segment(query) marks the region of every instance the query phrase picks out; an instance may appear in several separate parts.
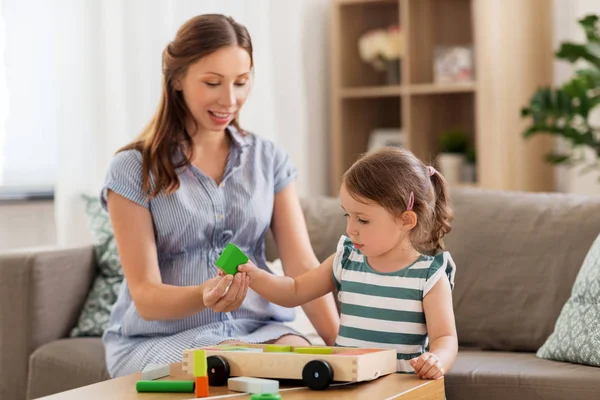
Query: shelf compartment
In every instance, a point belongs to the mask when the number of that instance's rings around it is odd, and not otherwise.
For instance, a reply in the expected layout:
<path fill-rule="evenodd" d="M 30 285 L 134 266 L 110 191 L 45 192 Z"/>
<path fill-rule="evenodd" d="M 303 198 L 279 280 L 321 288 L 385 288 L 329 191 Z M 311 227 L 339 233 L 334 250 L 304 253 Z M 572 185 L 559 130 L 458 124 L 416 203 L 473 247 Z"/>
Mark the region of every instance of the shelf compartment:
<path fill-rule="evenodd" d="M 382 128 L 402 128 L 401 113 L 401 96 L 394 97 L 365 98 L 357 99 L 346 99 L 342 101 L 341 110 L 341 134 L 339 146 L 336 150 L 341 152 L 342 173 L 351 166 L 354 161 L 362 154 L 368 151 L 368 145 L 371 132 L 375 129 Z M 339 182 L 332 182 L 333 185 L 339 185 Z"/>
<path fill-rule="evenodd" d="M 426 94 L 411 96 L 410 101 L 410 112 L 411 124 L 410 139 L 411 149 L 425 164 L 432 164 L 440 151 L 439 142 L 440 135 L 447 129 L 458 128 L 465 130 L 470 136 L 471 143 L 475 144 L 475 93 L 450 93 L 448 94 Z"/>
<path fill-rule="evenodd" d="M 340 96 L 343 98 L 358 98 L 381 97 L 388 97 L 399 96 L 405 93 L 407 91 L 400 85 L 387 85 L 383 86 L 371 86 L 365 87 L 345 88 L 340 90 Z"/>
<path fill-rule="evenodd" d="M 410 43 L 409 50 L 409 75 L 408 79 L 411 84 L 434 83 L 434 54 L 436 46 L 474 46 L 474 32 L 472 0 L 409 0 L 407 28 Z"/>
<path fill-rule="evenodd" d="M 374 1 L 362 2 L 348 2 L 336 7 L 334 11 L 337 15 L 339 23 L 334 25 L 335 35 L 339 47 L 331 50 L 339 55 L 339 62 L 342 67 L 339 85 L 343 88 L 350 88 L 370 86 L 380 86 L 386 84 L 386 72 L 379 72 L 360 58 L 358 47 L 358 42 L 361 35 L 370 30 L 381 28 L 385 29 L 394 24 L 399 24 L 399 1 Z"/>

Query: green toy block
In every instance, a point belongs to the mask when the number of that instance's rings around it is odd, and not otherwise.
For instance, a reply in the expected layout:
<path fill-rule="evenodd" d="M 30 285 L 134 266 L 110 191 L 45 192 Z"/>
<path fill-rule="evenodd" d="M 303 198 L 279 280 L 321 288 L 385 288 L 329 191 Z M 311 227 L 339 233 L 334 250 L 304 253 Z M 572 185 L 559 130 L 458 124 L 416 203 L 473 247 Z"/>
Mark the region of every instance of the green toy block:
<path fill-rule="evenodd" d="M 264 393 L 260 394 L 255 394 L 251 395 L 251 400 L 281 400 L 281 396 L 280 394 L 270 393 Z"/>
<path fill-rule="evenodd" d="M 207 376 L 207 361 L 206 354 L 205 350 L 195 350 L 193 353 L 193 373 L 194 377 L 202 377 Z"/>
<path fill-rule="evenodd" d="M 137 392 L 169 392 L 192 393 L 194 392 L 194 381 L 163 380 L 141 380 L 136 382 L 136 388 Z"/>
<path fill-rule="evenodd" d="M 267 352 L 291 352 L 291 346 L 289 345 L 281 345 L 271 344 L 267 344 L 265 350 Z"/>
<path fill-rule="evenodd" d="M 308 354 L 333 354 L 332 348 L 328 347 L 297 347 L 293 349 L 295 353 Z"/>
<path fill-rule="evenodd" d="M 249 259 L 238 247 L 231 243 L 229 243 L 224 250 L 216 262 L 216 266 L 220 268 L 224 273 L 234 275 L 238 272 L 237 266 L 247 263 Z"/>

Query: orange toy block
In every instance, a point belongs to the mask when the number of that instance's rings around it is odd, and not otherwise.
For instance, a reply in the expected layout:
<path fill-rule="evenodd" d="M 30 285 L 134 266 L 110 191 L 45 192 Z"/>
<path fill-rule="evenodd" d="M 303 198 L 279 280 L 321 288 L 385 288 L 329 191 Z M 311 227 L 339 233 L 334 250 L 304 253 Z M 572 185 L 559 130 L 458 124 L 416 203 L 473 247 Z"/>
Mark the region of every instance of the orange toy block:
<path fill-rule="evenodd" d="M 209 386 L 208 377 L 206 376 L 200 376 L 195 378 L 195 397 L 198 398 L 204 398 L 209 396 Z"/>

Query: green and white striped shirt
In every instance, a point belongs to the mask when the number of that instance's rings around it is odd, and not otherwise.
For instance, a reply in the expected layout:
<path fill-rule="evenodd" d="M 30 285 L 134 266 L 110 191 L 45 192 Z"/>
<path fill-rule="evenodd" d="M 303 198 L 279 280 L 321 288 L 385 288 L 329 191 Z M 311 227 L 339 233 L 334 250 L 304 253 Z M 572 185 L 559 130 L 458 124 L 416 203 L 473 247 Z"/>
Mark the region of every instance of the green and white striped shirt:
<path fill-rule="evenodd" d="M 421 255 L 414 263 L 403 269 L 389 273 L 377 272 L 369 266 L 366 258 L 353 245 L 348 237 L 342 236 L 339 242 L 333 264 L 333 273 L 341 306 L 341 324 L 336 342 L 337 346 L 376 348 L 394 348 L 397 352 L 397 372 L 414 372 L 408 361 L 426 351 L 428 340 L 425 316 L 422 303 L 424 297 L 445 272 L 453 289 L 454 283 L 455 266 L 449 252 L 442 252 L 433 256 Z"/>

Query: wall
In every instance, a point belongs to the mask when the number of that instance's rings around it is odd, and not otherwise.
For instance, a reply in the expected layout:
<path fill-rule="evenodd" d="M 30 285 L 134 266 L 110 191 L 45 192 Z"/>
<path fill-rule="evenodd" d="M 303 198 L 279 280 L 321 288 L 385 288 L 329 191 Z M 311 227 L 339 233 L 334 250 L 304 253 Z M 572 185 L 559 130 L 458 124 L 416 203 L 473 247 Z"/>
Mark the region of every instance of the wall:
<path fill-rule="evenodd" d="M 0 203 L 0 250 L 34 246 L 41 246 L 52 245 L 56 243 L 56 237 L 54 215 L 54 205 L 52 201 L 35 201 L 31 202 L 4 202 Z"/>

